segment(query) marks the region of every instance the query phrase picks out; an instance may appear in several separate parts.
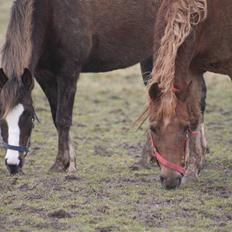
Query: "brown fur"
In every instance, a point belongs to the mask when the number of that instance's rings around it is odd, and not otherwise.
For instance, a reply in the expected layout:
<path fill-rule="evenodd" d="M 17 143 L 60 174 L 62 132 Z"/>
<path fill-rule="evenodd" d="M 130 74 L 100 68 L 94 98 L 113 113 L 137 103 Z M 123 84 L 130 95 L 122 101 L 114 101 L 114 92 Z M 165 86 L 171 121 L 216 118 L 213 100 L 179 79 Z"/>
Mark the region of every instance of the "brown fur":
<path fill-rule="evenodd" d="M 161 102 L 159 108 L 156 108 L 156 114 L 160 115 L 160 117 L 171 117 L 175 112 L 177 104 L 177 99 L 173 91 L 175 72 L 176 59 L 178 50 L 190 33 L 193 26 L 198 24 L 206 18 L 207 14 L 207 0 L 167 0 L 163 2 L 160 11 L 160 15 L 166 10 L 164 19 L 166 22 L 166 27 L 162 38 L 160 43 L 160 47 L 157 52 L 155 61 L 152 73 L 152 78 L 149 87 L 154 83 L 158 82 L 161 89 L 163 93 L 161 97 Z M 152 113 L 154 112 L 150 110 Z"/>
<path fill-rule="evenodd" d="M 58 132 L 58 152 L 56 160 L 51 170 L 56 171 L 73 170 L 75 166 L 70 142 L 69 132 L 72 122 L 72 114 L 77 81 L 81 72 L 105 72 L 128 67 L 141 62 L 142 70 L 151 73 L 152 66 L 154 27 L 156 16 L 161 0 L 93 0 L 89 1 L 81 0 L 30 0 L 16 0 L 13 6 L 5 43 L 2 53 L 2 63 L 3 69 L 9 79 L 6 84 L 2 74 L 1 89 L 1 100 L 3 115 L 5 115 L 13 108 L 17 101 L 26 106 L 25 99 L 32 99 L 31 91 L 25 91 L 26 87 L 22 75 L 23 69 L 28 67 L 47 97 L 51 108 L 53 120 Z M 32 100 L 30 104 L 32 109 Z M 20 98 L 24 99 L 23 103 Z"/>

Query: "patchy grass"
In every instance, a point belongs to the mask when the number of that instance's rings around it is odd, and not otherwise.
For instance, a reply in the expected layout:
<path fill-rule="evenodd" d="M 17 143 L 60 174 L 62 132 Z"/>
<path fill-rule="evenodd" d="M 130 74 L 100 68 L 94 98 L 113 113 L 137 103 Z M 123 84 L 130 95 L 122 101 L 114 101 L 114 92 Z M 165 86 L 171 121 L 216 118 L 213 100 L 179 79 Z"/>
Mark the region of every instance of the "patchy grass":
<path fill-rule="evenodd" d="M 78 84 L 78 90 L 74 112 L 74 119 L 72 131 L 77 154 L 78 172 L 76 176 L 68 176 L 64 174 L 48 174 L 47 171 L 55 159 L 57 147 L 57 136 L 51 118 L 50 110 L 46 99 L 39 87 L 34 90 L 34 100 L 37 113 L 41 121 L 33 131 L 32 152 L 27 158 L 24 170 L 25 174 L 12 177 L 7 173 L 4 164 L 4 153 L 1 151 L 0 176 L 0 231 L 94 231 L 99 232 L 122 231 L 150 231 L 165 232 L 169 231 L 188 232 L 194 231 L 227 232 L 232 231 L 232 161 L 231 154 L 232 142 L 231 137 L 232 131 L 231 82 L 225 77 L 207 74 L 208 94 L 208 104 L 206 116 L 206 128 L 211 152 L 207 157 L 207 163 L 199 181 L 191 183 L 177 191 L 166 191 L 161 188 L 158 179 L 159 171 L 157 167 L 133 172 L 128 168 L 140 155 L 145 138 L 144 133 L 145 127 L 136 132 L 132 126 L 133 122 L 142 111 L 146 98 L 138 67 L 133 68 L 105 74 L 94 74 L 82 75 Z M 9 1 L 0 1 L 0 38 L 3 38 L 3 30 L 6 24 L 6 14 L 5 10 L 9 5 Z"/>
<path fill-rule="evenodd" d="M 9 9 L 11 5 L 11 2 L 13 1 L 5 0 L 0 0 L 0 46 L 1 44 L 2 39 L 3 41 L 4 36 L 3 31 L 5 31 L 6 26 L 9 20 Z"/>

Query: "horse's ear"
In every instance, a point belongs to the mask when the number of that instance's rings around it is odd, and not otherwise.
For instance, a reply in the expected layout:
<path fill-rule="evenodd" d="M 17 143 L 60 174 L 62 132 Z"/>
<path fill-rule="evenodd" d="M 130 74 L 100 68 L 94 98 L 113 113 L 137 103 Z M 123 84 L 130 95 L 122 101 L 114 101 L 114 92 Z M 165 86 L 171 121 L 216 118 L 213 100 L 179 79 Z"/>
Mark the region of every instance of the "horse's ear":
<path fill-rule="evenodd" d="M 4 72 L 2 68 L 0 70 L 0 91 L 2 89 L 5 84 L 8 80 L 8 79 Z"/>
<path fill-rule="evenodd" d="M 159 88 L 159 83 L 155 82 L 156 83 L 152 83 L 149 88 L 149 94 L 150 98 L 154 101 L 156 101 L 161 97 L 162 93 L 162 91 L 160 87 Z"/>
<path fill-rule="evenodd" d="M 28 90 L 32 90 L 34 86 L 34 81 L 31 73 L 29 69 L 25 68 L 24 71 L 23 75 L 22 76 L 22 82 L 26 89 Z"/>
<path fill-rule="evenodd" d="M 175 93 L 177 97 L 180 101 L 185 102 L 187 99 L 191 91 L 192 85 L 192 81 L 190 81 L 184 88 L 179 91 L 176 91 Z"/>

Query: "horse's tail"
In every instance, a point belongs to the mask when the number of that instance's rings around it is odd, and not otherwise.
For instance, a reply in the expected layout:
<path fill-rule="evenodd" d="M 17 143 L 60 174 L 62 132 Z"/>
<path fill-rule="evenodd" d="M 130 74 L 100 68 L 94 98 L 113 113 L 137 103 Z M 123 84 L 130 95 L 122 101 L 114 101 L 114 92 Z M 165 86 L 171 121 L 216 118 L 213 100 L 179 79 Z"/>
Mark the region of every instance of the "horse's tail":
<path fill-rule="evenodd" d="M 32 26 L 33 10 L 34 0 L 18 0 L 14 2 L 12 7 L 10 20 L 7 31 L 6 35 L 5 42 L 2 49 L 2 66 L 5 72 L 10 79 L 13 76 L 18 76 L 22 75 L 22 73 L 25 67 L 28 67 L 31 56 L 32 46 Z"/>
<path fill-rule="evenodd" d="M 163 114 L 170 115 L 170 110 L 175 108 L 176 101 L 175 95 L 173 92 L 173 88 L 175 72 L 175 62 L 178 50 L 190 33 L 193 26 L 198 24 L 206 18 L 207 14 L 207 0 L 163 0 L 158 17 L 162 17 L 166 24 L 163 37 L 162 37 L 159 48 L 156 54 L 152 74 L 152 79 L 150 83 L 150 87 L 153 83 L 158 82 L 161 89 L 163 93 L 162 97 L 163 103 L 161 103 L 162 107 Z M 161 19 L 158 21 L 161 22 Z"/>

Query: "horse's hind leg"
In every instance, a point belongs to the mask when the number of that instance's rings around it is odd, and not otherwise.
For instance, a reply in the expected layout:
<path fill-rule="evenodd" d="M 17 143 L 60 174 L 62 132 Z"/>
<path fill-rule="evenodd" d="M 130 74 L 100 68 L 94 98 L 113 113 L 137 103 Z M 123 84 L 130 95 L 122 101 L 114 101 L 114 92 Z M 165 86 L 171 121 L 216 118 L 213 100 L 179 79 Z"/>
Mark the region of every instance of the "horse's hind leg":
<path fill-rule="evenodd" d="M 148 137 L 144 145 L 142 153 L 142 156 L 139 161 L 134 163 L 131 167 L 131 169 L 136 170 L 142 168 L 149 167 L 150 164 L 153 159 L 151 148 L 149 141 Z M 153 65 L 153 59 L 151 58 L 148 59 L 140 63 L 141 71 L 143 79 L 144 85 L 146 85 L 151 76 L 150 75 L 152 71 Z"/>

